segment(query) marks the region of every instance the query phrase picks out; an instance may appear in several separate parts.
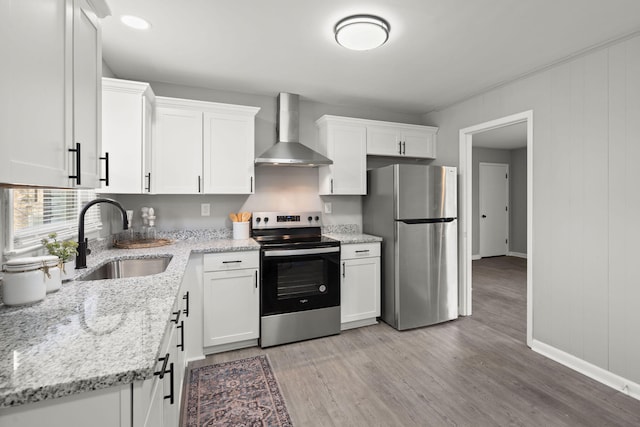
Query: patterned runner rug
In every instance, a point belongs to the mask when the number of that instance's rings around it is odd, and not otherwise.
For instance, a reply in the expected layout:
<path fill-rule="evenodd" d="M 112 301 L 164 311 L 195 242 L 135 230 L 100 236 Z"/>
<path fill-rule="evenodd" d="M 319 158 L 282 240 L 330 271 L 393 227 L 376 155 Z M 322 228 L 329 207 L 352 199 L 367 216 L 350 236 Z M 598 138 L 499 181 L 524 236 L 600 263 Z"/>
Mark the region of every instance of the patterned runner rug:
<path fill-rule="evenodd" d="M 292 424 L 276 379 L 266 356 L 262 355 L 253 357 L 190 369 L 187 389 L 186 420 L 183 427 L 261 426 L 290 427 Z"/>

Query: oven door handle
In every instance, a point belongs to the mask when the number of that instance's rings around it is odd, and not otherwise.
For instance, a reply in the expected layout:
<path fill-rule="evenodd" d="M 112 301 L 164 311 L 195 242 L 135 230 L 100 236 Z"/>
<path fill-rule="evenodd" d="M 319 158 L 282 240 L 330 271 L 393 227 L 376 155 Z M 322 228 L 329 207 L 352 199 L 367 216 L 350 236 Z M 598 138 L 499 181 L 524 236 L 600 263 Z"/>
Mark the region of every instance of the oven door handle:
<path fill-rule="evenodd" d="M 308 255 L 315 254 L 334 253 L 340 251 L 340 247 L 328 247 L 326 248 L 316 248 L 302 249 L 280 250 L 264 250 L 264 256 L 267 257 L 285 256 Z"/>

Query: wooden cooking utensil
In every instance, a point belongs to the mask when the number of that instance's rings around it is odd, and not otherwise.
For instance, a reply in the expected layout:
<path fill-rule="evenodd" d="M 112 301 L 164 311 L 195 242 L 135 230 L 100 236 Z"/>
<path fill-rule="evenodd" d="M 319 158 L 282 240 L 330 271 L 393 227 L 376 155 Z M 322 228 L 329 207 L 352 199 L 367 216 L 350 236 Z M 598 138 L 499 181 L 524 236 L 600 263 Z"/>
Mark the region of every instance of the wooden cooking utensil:
<path fill-rule="evenodd" d="M 244 222 L 248 222 L 250 220 L 251 214 L 248 212 L 242 212 L 241 215 L 241 221 Z"/>
<path fill-rule="evenodd" d="M 236 214 L 234 213 L 230 213 L 229 216 L 232 222 L 238 222 L 238 219 Z"/>

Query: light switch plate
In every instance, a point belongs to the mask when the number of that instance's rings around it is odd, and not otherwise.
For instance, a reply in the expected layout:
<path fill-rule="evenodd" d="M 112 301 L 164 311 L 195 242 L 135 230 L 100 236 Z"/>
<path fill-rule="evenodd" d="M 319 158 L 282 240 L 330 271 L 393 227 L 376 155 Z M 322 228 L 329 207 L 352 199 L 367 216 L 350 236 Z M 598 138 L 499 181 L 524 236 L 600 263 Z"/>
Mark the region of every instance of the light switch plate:
<path fill-rule="evenodd" d="M 330 202 L 325 202 L 324 205 L 324 213 L 328 214 L 332 213 L 332 203 Z"/>
<path fill-rule="evenodd" d="M 202 203 L 201 206 L 201 216 L 210 216 L 210 204 L 208 203 Z"/>

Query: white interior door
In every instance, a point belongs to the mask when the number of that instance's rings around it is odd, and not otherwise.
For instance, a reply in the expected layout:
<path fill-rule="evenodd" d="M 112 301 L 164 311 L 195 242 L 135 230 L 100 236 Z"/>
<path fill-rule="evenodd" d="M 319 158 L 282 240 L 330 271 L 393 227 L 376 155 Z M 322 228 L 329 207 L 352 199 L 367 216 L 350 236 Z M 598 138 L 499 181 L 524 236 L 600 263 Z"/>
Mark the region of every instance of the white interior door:
<path fill-rule="evenodd" d="M 479 163 L 479 190 L 480 240 L 480 256 L 484 257 L 506 255 L 508 250 L 509 221 L 508 202 L 509 183 L 508 178 L 508 164 Z"/>

